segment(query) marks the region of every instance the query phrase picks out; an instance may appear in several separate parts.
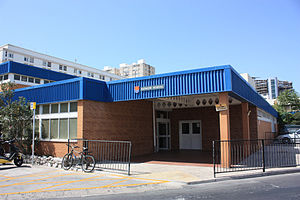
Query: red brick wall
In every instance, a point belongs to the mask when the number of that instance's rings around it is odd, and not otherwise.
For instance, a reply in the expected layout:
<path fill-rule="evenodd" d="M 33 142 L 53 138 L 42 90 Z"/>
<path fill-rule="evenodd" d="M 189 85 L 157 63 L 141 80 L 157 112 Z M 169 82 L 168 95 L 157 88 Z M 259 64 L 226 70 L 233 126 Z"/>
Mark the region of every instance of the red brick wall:
<path fill-rule="evenodd" d="M 148 101 L 141 101 L 119 102 L 110 103 L 104 102 L 99 102 L 84 100 L 78 104 L 80 108 L 78 112 L 78 136 L 83 135 L 83 138 L 88 139 L 118 140 L 123 141 L 132 141 L 132 155 L 140 155 L 152 153 L 154 151 L 153 146 L 153 141 L 152 102 Z"/>
<path fill-rule="evenodd" d="M 237 139 L 243 139 L 243 132 L 242 115 L 242 109 L 241 105 L 232 105 L 229 107 L 230 111 L 230 135 L 232 136 L 229 138 L 234 140 Z"/>
<path fill-rule="evenodd" d="M 266 135 L 266 132 L 272 132 L 271 123 L 272 122 L 261 121 L 263 120 L 258 120 L 258 139 L 271 139 L 271 135 L 267 133 Z"/>
<path fill-rule="evenodd" d="M 250 123 L 250 139 L 257 139 L 258 137 L 257 133 L 258 131 L 257 113 L 257 107 L 252 105 L 249 105 L 249 108 L 251 112 L 249 117 Z"/>
<path fill-rule="evenodd" d="M 56 142 L 44 141 L 40 141 L 38 144 L 37 151 L 37 155 L 49 155 L 57 157 L 63 157 L 67 152 L 67 142 Z"/>

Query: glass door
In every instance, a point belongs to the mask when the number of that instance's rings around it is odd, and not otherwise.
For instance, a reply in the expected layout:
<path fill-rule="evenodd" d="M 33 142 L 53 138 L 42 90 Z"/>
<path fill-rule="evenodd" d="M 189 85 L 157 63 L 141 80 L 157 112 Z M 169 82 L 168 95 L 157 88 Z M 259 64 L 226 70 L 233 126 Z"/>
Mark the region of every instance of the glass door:
<path fill-rule="evenodd" d="M 170 120 L 168 119 L 162 119 L 158 118 L 156 119 L 157 125 L 157 138 L 158 150 L 169 150 L 170 148 Z"/>

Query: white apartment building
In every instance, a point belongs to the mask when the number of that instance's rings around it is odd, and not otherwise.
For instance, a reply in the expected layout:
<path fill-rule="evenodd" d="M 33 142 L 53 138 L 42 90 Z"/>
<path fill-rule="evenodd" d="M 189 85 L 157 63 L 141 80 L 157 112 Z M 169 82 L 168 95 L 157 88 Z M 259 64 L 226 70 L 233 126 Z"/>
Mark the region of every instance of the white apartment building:
<path fill-rule="evenodd" d="M 84 65 L 69 61 L 59 58 L 44 54 L 33 51 L 16 46 L 7 44 L 0 47 L 0 63 L 8 61 L 12 61 L 29 65 L 46 69 L 64 73 L 76 76 L 82 77 L 86 77 L 99 80 L 106 81 L 118 80 L 124 78 L 120 76 L 94 68 Z M 9 81 L 13 81 L 13 76 L 11 76 Z M 31 86 L 36 84 L 32 83 Z M 41 84 L 44 83 L 42 80 Z"/>
<path fill-rule="evenodd" d="M 111 72 L 109 73 L 114 73 L 126 78 L 130 78 L 146 76 L 154 75 L 155 73 L 155 67 L 151 66 L 148 64 L 145 63 L 147 62 L 143 59 L 139 59 L 136 63 L 129 64 L 123 63 L 119 65 L 120 69 L 111 67 L 108 66 L 104 67 L 104 71 Z"/>

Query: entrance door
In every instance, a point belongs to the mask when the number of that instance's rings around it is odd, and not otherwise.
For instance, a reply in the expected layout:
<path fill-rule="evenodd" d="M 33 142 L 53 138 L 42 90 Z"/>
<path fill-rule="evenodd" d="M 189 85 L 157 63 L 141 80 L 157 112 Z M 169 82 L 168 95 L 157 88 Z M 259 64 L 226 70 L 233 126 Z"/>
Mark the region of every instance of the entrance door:
<path fill-rule="evenodd" d="M 180 145 L 180 149 L 198 149 L 196 150 L 202 149 L 202 140 L 201 121 L 199 120 L 197 121 L 180 121 L 179 123 L 179 127 Z"/>
<path fill-rule="evenodd" d="M 170 120 L 168 119 L 162 119 L 158 118 L 156 119 L 157 125 L 157 138 L 158 150 L 169 150 L 170 148 Z"/>

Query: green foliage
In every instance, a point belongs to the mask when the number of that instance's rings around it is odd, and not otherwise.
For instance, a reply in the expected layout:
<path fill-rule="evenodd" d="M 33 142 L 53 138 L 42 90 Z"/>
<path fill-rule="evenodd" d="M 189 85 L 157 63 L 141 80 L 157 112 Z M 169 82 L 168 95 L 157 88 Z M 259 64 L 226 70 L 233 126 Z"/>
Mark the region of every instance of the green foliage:
<path fill-rule="evenodd" d="M 21 140 L 22 142 L 21 148 L 26 151 L 30 150 L 30 146 L 32 139 L 28 136 L 31 135 L 32 137 L 32 131 L 30 135 L 28 130 L 32 130 L 32 112 L 29 104 L 24 97 L 21 97 L 17 100 L 13 100 L 14 92 L 13 87 L 14 89 L 14 84 L 10 83 L 1 84 L 0 103 L 0 134 L 3 139 L 11 139 L 16 138 Z"/>
<path fill-rule="evenodd" d="M 286 90 L 281 93 L 278 97 L 277 100 L 277 104 L 276 104 L 273 106 L 279 114 L 278 122 L 279 124 L 279 129 L 285 125 L 286 124 L 293 124 L 300 125 L 300 112 L 296 112 L 295 114 L 290 113 L 290 111 L 300 111 L 300 100 L 298 95 L 295 91 L 291 89 L 292 90 Z"/>

